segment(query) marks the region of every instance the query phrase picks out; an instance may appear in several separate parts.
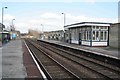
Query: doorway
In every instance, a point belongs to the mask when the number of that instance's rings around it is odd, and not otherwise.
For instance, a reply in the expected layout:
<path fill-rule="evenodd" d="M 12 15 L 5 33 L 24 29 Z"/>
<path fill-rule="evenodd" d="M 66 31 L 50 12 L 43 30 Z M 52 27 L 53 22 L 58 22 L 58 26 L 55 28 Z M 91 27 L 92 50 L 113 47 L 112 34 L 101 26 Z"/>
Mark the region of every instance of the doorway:
<path fill-rule="evenodd" d="M 81 37 L 81 33 L 79 33 L 79 45 L 81 45 L 81 40 L 82 42 Z"/>

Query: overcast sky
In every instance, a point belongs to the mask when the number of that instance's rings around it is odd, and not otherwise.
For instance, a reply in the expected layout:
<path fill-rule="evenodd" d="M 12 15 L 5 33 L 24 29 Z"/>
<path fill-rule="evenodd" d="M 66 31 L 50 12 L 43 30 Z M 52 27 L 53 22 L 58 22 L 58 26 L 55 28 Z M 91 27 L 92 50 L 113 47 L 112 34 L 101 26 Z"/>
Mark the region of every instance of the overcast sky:
<path fill-rule="evenodd" d="M 22 0 L 18 1 L 12 0 L 7 1 L 7 0 L 3 2 L 2 1 L 1 10 L 2 8 L 2 7 L 7 6 L 8 8 L 9 9 L 4 9 L 4 23 L 9 30 L 9 25 L 11 24 L 12 20 L 12 19 L 16 19 L 14 21 L 15 27 L 16 29 L 22 31 L 20 32 L 24 33 L 28 31 L 28 29 L 32 29 L 40 31 L 47 31 L 62 30 L 63 28 L 64 22 L 63 24 L 64 15 L 60 13 L 65 13 L 66 21 L 65 25 L 81 22 L 89 21 L 92 22 L 104 22 L 117 23 L 118 21 L 118 2 L 119 0 L 82 0 L 65 0 L 67 1 L 61 0 L 62 1 L 56 0 L 58 1 L 52 0 L 34 0 L 28 1 L 30 0 Z M 0 22 L 1 20 L 1 16 L 0 17 Z M 42 23 L 42 27 L 41 25 Z M 0 14 L 1 15 L 1 12 Z"/>

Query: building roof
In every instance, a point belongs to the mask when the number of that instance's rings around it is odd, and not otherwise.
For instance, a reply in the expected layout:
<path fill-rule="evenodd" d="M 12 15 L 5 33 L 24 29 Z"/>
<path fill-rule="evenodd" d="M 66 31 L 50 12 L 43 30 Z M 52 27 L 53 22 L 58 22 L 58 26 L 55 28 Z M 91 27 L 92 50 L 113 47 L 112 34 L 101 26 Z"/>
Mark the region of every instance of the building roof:
<path fill-rule="evenodd" d="M 66 28 L 78 27 L 83 26 L 110 26 L 111 23 L 98 22 L 80 22 L 82 23 L 77 23 L 64 26 Z"/>
<path fill-rule="evenodd" d="M 0 34 L 3 33 L 10 33 L 6 31 L 2 31 L 4 32 L 0 32 Z"/>
<path fill-rule="evenodd" d="M 120 23 L 112 23 L 114 24 L 110 24 L 113 25 L 120 25 Z"/>
<path fill-rule="evenodd" d="M 63 32 L 63 30 L 56 30 L 54 31 L 48 31 L 51 32 Z"/>

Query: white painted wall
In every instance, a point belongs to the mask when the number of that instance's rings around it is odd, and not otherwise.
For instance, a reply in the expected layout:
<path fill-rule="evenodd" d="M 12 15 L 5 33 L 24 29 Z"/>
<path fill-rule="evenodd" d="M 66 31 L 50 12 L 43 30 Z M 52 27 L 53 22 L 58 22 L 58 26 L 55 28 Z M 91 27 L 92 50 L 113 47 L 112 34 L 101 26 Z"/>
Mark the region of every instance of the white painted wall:
<path fill-rule="evenodd" d="M 71 40 L 71 43 L 78 44 L 79 44 L 79 41 L 75 40 Z"/>
<path fill-rule="evenodd" d="M 92 46 L 107 46 L 107 42 L 92 42 Z"/>
<path fill-rule="evenodd" d="M 90 46 L 90 42 L 86 41 L 82 41 L 82 45 L 85 45 Z"/>

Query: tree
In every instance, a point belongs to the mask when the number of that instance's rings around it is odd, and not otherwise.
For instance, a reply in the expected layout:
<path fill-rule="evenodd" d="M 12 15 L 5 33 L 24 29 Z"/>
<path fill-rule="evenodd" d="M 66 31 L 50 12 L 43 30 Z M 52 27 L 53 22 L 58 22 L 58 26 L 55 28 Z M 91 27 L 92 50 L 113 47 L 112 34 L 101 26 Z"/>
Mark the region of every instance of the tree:
<path fill-rule="evenodd" d="M 28 31 L 28 35 L 31 36 L 35 37 L 33 38 L 38 38 L 40 33 L 39 31 L 30 29 Z"/>

